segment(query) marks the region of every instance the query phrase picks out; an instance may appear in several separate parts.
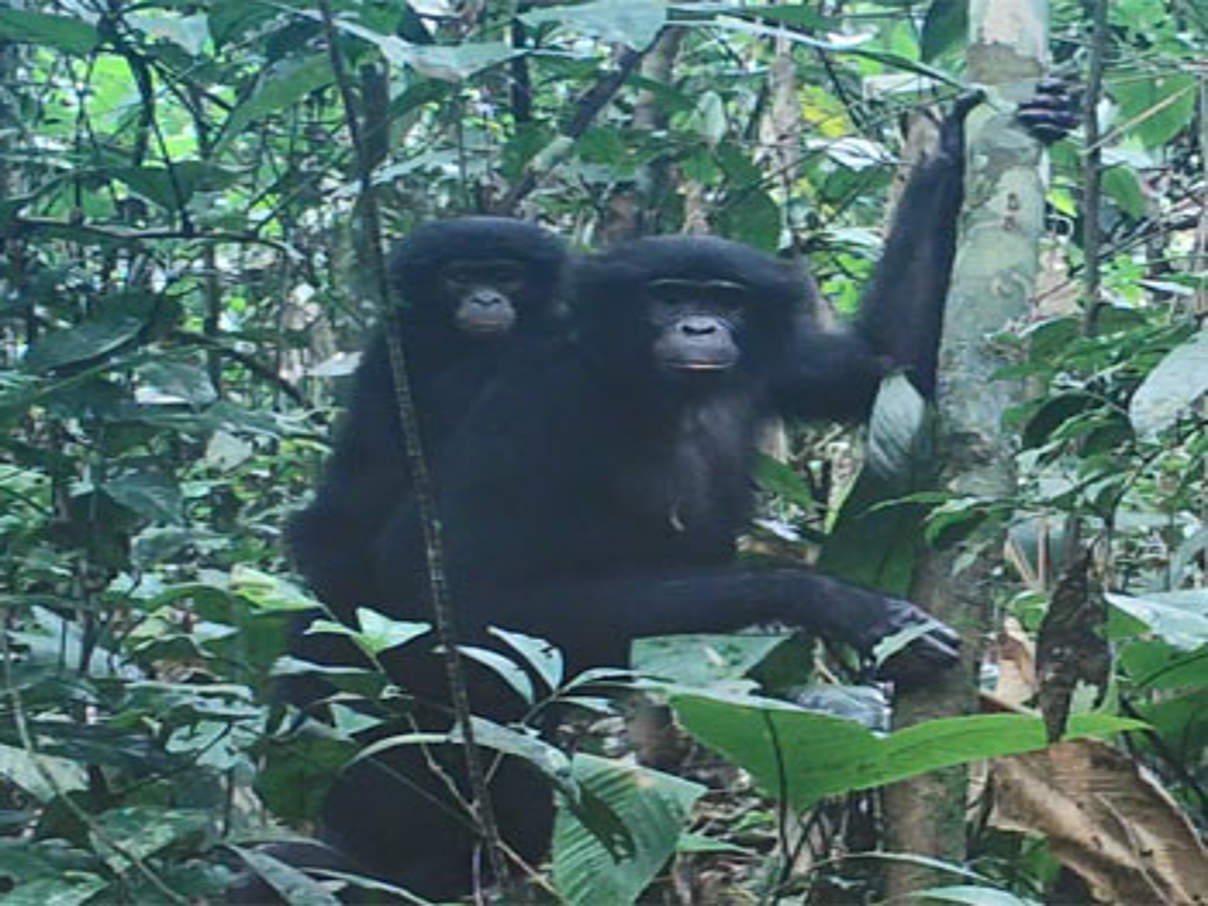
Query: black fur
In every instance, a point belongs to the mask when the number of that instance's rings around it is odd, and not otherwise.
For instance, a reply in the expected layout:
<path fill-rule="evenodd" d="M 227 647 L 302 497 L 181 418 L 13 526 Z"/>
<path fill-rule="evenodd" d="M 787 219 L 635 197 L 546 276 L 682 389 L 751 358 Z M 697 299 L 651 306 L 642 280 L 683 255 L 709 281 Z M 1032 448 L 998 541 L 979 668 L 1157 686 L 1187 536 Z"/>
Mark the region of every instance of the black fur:
<path fill-rule="evenodd" d="M 438 498 L 449 578 L 461 638 L 489 645 L 488 624 L 546 637 L 563 650 L 570 670 L 625 663 L 632 639 L 667 633 L 723 631 L 773 620 L 818 631 L 866 652 L 885 635 L 927 618 L 914 605 L 796 568 L 757 569 L 733 563 L 735 540 L 752 510 L 750 471 L 758 426 L 773 412 L 820 418 L 859 419 L 867 414 L 880 379 L 892 368 L 904 368 L 925 395 L 934 393 L 936 350 L 953 253 L 963 174 L 961 119 L 974 101 L 970 97 L 943 127 L 939 150 L 918 168 L 907 187 L 861 315 L 850 330 L 818 330 L 806 279 L 768 256 L 723 239 L 651 238 L 623 245 L 576 268 L 573 340 L 508 347 L 503 360 L 492 354 L 484 371 L 468 370 L 467 392 L 435 392 L 423 405 L 427 426 L 439 415 Z M 406 482 L 396 474 L 397 425 L 380 355 L 376 376 L 363 366 L 350 420 L 373 438 L 389 432 L 394 447 L 373 441 L 393 478 L 363 475 L 355 437 L 336 448 L 320 497 L 293 529 L 294 549 L 315 589 L 347 617 L 349 601 L 373 602 L 396 618 L 430 620 L 422 531 Z M 432 800 L 448 798 L 413 747 L 400 747 L 347 768 L 325 801 L 321 836 L 365 870 L 435 898 L 468 890 L 474 838 L 467 822 Z M 505 837 L 526 860 L 539 859 L 548 839 L 551 814 L 549 788 L 521 764 L 505 760 L 492 788 Z M 422 640 L 387 654 L 385 665 L 417 702 L 413 725 L 431 730 L 450 726 L 440 660 Z M 886 665 L 886 675 L 910 679 L 954 664 L 958 639 L 952 631 L 938 623 Z M 500 720 L 516 719 L 524 708 L 481 668 L 469 678 L 473 712 Z M 1050 139 L 1069 118 L 1046 101 L 1028 107 L 1020 119 Z M 296 652 L 317 660 L 342 660 L 347 653 L 321 639 L 307 638 Z M 445 771 L 465 788 L 455 750 Z M 444 373 L 442 360 L 419 372 Z M 437 245 L 436 258 L 461 250 Z"/>
<path fill-rule="evenodd" d="M 566 253 L 558 239 L 535 224 L 499 217 L 468 217 L 424 224 L 396 248 L 389 261 L 392 291 L 402 310 L 402 340 L 424 448 L 432 457 L 494 373 L 504 352 L 522 342 L 542 342 L 561 331 L 560 292 Z M 379 331 L 367 346 L 354 378 L 348 411 L 313 502 L 294 517 L 288 529 L 288 545 L 299 568 L 317 595 L 344 619 L 350 618 L 355 606 L 377 604 L 365 559 L 391 508 L 411 490 L 385 334 Z M 492 335 L 473 334 L 458 327 L 455 317 L 458 299 L 452 298 L 440 276 L 450 262 L 485 261 L 505 259 L 523 263 L 523 283 L 513 300 L 517 318 L 510 330 Z"/>

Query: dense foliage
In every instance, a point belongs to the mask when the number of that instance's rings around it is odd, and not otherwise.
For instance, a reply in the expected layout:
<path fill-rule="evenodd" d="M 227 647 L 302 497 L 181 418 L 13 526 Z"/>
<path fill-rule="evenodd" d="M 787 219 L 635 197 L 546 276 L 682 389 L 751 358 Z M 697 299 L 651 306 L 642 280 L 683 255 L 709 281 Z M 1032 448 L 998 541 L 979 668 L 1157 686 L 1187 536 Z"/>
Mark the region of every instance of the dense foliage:
<path fill-rule="evenodd" d="M 838 2 L 753 8 L 646 0 L 595 0 L 581 5 L 334 2 L 311 6 L 215 0 L 139 4 L 0 0 L 0 601 L 6 620 L 0 640 L 0 878 L 12 903 L 148 903 L 217 900 L 246 843 L 305 826 L 325 781 L 354 752 L 339 711 L 336 729 L 299 728 L 269 694 L 291 614 L 314 604 L 291 579 L 280 541 L 283 522 L 312 486 L 337 410 L 338 390 L 375 311 L 364 203 L 347 116 L 351 104 L 387 240 L 434 216 L 485 210 L 539 219 L 585 248 L 638 232 L 711 231 L 764 248 L 804 250 L 825 297 L 850 312 L 876 255 L 900 149 L 898 118 L 926 101 L 950 99 L 962 85 L 963 3 Z M 1208 679 L 1207 340 L 1199 324 L 1208 306 L 1208 87 L 1202 65 L 1208 10 L 1202 2 L 1112 2 L 1106 46 L 1091 45 L 1090 3 L 1053 2 L 1054 71 L 1078 77 L 1096 52 L 1106 60 L 1102 198 L 1088 207 L 1079 136 L 1055 145 L 1049 198 L 1052 228 L 1034 320 L 1003 336 L 1035 394 L 1011 419 L 1018 429 L 1024 492 L 1010 500 L 915 496 L 931 508 L 926 535 L 936 543 L 982 544 L 1008 531 L 1007 557 L 993 598 L 1008 641 L 1026 647 L 1069 566 L 1093 554 L 1093 584 L 1108 589 L 1112 687 L 1096 700 L 1075 694 L 1079 732 L 1110 732 L 1114 713 L 1149 723 L 1124 738 L 1129 754 L 1153 768 L 1195 827 L 1208 824 Z M 582 782 L 634 828 L 635 852 L 618 866 L 568 811 L 559 815 L 553 876 L 563 898 L 584 903 L 631 902 L 679 847 L 676 881 L 661 888 L 668 901 L 718 903 L 725 887 L 810 890 L 811 902 L 856 902 L 876 886 L 866 870 L 809 861 L 876 841 L 869 796 L 818 802 L 936 766 L 1043 745 L 1039 720 L 1008 715 L 955 718 L 880 739 L 853 722 L 738 694 L 733 683 L 774 645 L 756 635 L 708 642 L 709 670 L 698 647 L 647 650 L 644 663 L 681 680 L 677 701 L 692 731 L 746 767 L 758 785 L 805 814 L 800 835 L 775 830 L 793 817 L 746 790 L 690 811 L 703 787 L 590 754 L 573 759 L 502 729 L 488 743 L 529 750 L 569 792 Z M 801 551 L 831 527 L 852 436 L 795 434 L 793 470 L 767 465 L 769 515 L 751 546 Z M 1035 898 L 1051 886 L 1057 868 L 1039 829 L 978 825 L 969 883 Z M 881 704 L 865 688 L 799 693 L 798 700 L 880 728 Z M 822 559 L 837 566 L 873 559 L 869 536 L 835 532 Z M 552 686 L 531 695 L 575 697 L 574 681 L 517 638 L 517 657 L 532 659 Z M 371 652 L 408 638 L 413 628 L 366 616 L 359 641 Z M 1095 302 L 1084 292 L 1086 218 L 1102 226 Z M 786 668 L 800 648 L 764 661 L 756 675 L 783 689 Z M 383 677 L 348 680 L 361 695 L 381 693 Z M 303 884 L 295 902 L 332 902 L 320 888 Z M 1005 665 L 1022 662 L 999 645 L 999 692 Z"/>

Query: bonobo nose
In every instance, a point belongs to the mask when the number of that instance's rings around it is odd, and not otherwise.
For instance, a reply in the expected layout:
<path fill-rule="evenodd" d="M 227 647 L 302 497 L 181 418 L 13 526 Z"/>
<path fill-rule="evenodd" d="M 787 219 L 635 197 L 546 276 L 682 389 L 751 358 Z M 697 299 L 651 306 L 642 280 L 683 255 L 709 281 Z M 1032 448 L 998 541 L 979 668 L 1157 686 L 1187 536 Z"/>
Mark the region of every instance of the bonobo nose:
<path fill-rule="evenodd" d="M 477 307 L 487 309 L 499 306 L 507 302 L 506 297 L 497 291 L 489 290 L 475 292 L 470 299 L 471 304 Z"/>
<path fill-rule="evenodd" d="M 680 325 L 680 330 L 685 334 L 689 336 L 702 336 L 711 334 L 717 331 L 718 325 L 714 319 L 706 317 L 690 317 L 684 319 Z"/>

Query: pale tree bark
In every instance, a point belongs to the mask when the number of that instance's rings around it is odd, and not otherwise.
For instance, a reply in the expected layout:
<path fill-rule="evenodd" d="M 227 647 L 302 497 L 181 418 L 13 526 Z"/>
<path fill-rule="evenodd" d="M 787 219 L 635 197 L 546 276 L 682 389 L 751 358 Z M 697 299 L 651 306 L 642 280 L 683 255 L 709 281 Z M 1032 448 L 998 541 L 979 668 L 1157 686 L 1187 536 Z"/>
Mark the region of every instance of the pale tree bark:
<path fill-rule="evenodd" d="M 992 100 L 969 116 L 966 199 L 942 339 L 939 378 L 941 480 L 944 487 L 960 496 L 1010 497 L 1014 492 L 1013 437 L 1003 428 L 1003 411 L 1020 400 L 1024 389 L 1019 382 L 995 380 L 992 375 L 1009 362 L 991 340 L 995 333 L 1028 315 L 1038 272 L 1038 250 L 1043 221 L 1042 149 L 1013 121 L 1013 106 L 1030 95 L 1047 59 L 1048 0 L 970 0 L 969 81 L 988 87 Z M 894 714 L 898 727 L 974 710 L 980 641 L 986 635 L 1001 544 L 983 535 L 953 549 L 927 552 L 919 564 L 913 598 L 939 618 L 961 629 L 965 645 L 963 668 L 954 669 L 925 688 L 900 694 Z M 965 858 L 966 771 L 955 767 L 894 786 L 885 793 L 889 849 L 936 858 L 960 866 Z M 892 863 L 889 868 L 888 893 L 891 899 L 935 885 L 960 882 L 956 876 L 906 863 Z"/>

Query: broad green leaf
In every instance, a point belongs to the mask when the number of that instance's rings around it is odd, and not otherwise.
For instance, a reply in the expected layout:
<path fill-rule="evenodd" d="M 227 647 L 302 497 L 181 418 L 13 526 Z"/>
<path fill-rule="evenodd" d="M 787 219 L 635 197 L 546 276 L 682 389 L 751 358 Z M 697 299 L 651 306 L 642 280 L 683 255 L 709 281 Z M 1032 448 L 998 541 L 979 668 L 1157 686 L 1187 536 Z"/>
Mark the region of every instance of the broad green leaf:
<path fill-rule="evenodd" d="M 398 66 L 410 66 L 422 75 L 445 82 L 461 81 L 480 71 L 525 54 L 524 50 L 499 41 L 487 42 L 468 42 L 457 45 L 413 44 L 389 34 L 383 34 L 349 20 L 338 20 L 337 25 L 340 29 L 372 43 L 377 46 L 390 62 Z"/>
<path fill-rule="evenodd" d="M 525 659 L 526 663 L 538 674 L 549 689 L 556 689 L 562 682 L 565 674 L 563 656 L 561 651 L 547 640 L 517 632 L 490 626 L 489 632 L 504 641 Z"/>
<path fill-rule="evenodd" d="M 682 684 L 704 686 L 718 682 L 739 680 L 785 640 L 785 636 L 764 632 L 746 634 L 691 634 L 643 638 L 633 641 L 631 659 L 635 668 L 644 674 L 669 680 Z"/>
<path fill-rule="evenodd" d="M 300 101 L 310 93 L 331 83 L 334 79 L 329 58 L 326 52 L 320 52 L 300 60 L 291 59 L 273 68 L 264 74 L 254 91 L 232 111 L 223 127 L 223 136 L 219 143 L 221 148 L 243 133 L 250 124 L 263 117 Z"/>
<path fill-rule="evenodd" d="M 50 332 L 38 340 L 25 356 L 25 363 L 34 371 L 45 371 L 71 364 L 86 362 L 108 355 L 136 338 L 146 323 L 146 317 L 128 310 L 104 308 L 94 317 L 85 320 L 73 327 Z"/>
<path fill-rule="evenodd" d="M 499 652 L 483 647 L 468 645 L 458 645 L 459 649 L 464 656 L 477 662 L 492 671 L 504 681 L 527 705 L 534 704 L 534 691 L 532 681 L 520 665 Z"/>
<path fill-rule="evenodd" d="M 774 252 L 779 244 L 781 225 L 781 213 L 779 207 L 764 190 L 756 186 L 742 186 L 733 190 L 719 217 L 725 235 L 769 252 Z"/>
<path fill-rule="evenodd" d="M 794 469 L 770 456 L 760 453 L 755 464 L 754 478 L 761 489 L 778 495 L 807 510 L 816 508 L 817 504 L 807 483 Z"/>
<path fill-rule="evenodd" d="M 1130 400 L 1128 417 L 1139 435 L 1151 437 L 1170 425 L 1208 390 L 1208 329 L 1201 329 L 1192 338 L 1170 351 L 1147 376 Z"/>
<path fill-rule="evenodd" d="M 54 47 L 71 54 L 84 55 L 96 49 L 101 43 L 99 34 L 93 25 L 76 18 L 9 8 L 0 8 L 0 39 L 22 43 L 30 43 Z"/>
<path fill-rule="evenodd" d="M 147 469 L 122 475 L 101 483 L 100 488 L 116 502 L 151 521 L 174 523 L 180 521 L 182 512 L 182 497 L 179 486 L 171 476 L 161 471 Z"/>
<path fill-rule="evenodd" d="M 1141 622 L 1169 644 L 1184 650 L 1194 650 L 1208 643 L 1208 589 L 1167 592 L 1156 592 L 1141 596 L 1132 596 L 1115 593 L 1106 593 L 1107 601 Z"/>
<path fill-rule="evenodd" d="M 596 797 L 624 824 L 632 844 L 620 860 L 593 833 L 586 829 L 565 804 L 560 801 L 553 836 L 553 879 L 560 894 L 573 906 L 631 906 L 675 850 L 691 805 L 706 791 L 703 786 L 652 770 L 586 754 L 577 754 L 572 763 L 573 774 L 586 790 Z"/>
<path fill-rule="evenodd" d="M 823 572 L 860 584 L 904 596 L 910 588 L 924 509 L 918 504 L 879 505 L 929 486 L 934 461 L 931 415 L 920 395 L 903 375 L 894 375 L 881 384 L 870 423 L 867 460 L 841 504 L 819 557 L 818 566 Z"/>
<path fill-rule="evenodd" d="M 744 696 L 694 691 L 671 694 L 679 718 L 692 734 L 751 773 L 766 792 L 786 799 L 796 809 L 805 809 L 825 796 L 879 786 L 942 767 L 1046 747 L 1046 732 L 1040 717 L 1006 714 L 937 719 L 881 736 L 850 721 L 801 709 L 787 702 Z M 1140 722 L 1099 714 L 1084 714 L 1071 718 L 1068 737 L 1111 733 L 1143 726 Z"/>
<path fill-rule="evenodd" d="M 127 855 L 142 858 L 153 855 L 168 846 L 187 837 L 201 837 L 216 818 L 206 810 L 161 808 L 150 806 L 132 806 L 110 810 L 94 817 L 96 830 L 90 833 L 93 845 L 114 871 L 125 871 L 131 868 Z M 109 847 L 109 841 L 121 848 L 121 853 Z"/>
<path fill-rule="evenodd" d="M 319 603 L 303 592 L 298 586 L 279 577 L 242 564 L 238 564 L 231 569 L 229 583 L 230 591 L 248 600 L 258 608 L 275 612 L 292 612 L 318 609 Z"/>
<path fill-rule="evenodd" d="M 194 160 L 184 160 L 173 164 L 172 168 L 157 166 L 129 167 L 118 167 L 96 171 L 101 175 L 107 175 L 124 183 L 133 191 L 150 201 L 167 209 L 174 210 L 184 206 L 197 191 L 216 191 L 236 184 L 241 177 L 240 173 L 205 162 Z"/>
<path fill-rule="evenodd" d="M 962 906 L 1041 906 L 1038 900 L 1018 896 L 1009 892 L 992 888 L 969 885 L 955 885 L 919 890 L 915 896 L 918 901 L 964 904 Z"/>
<path fill-rule="evenodd" d="M 366 607 L 358 607 L 355 612 L 360 630 L 351 636 L 369 652 L 375 655 L 390 649 L 407 643 L 429 632 L 431 628 L 428 623 L 392 619 L 380 612 Z"/>
<path fill-rule="evenodd" d="M 206 371 L 198 366 L 184 362 L 162 359 L 140 365 L 136 372 L 145 383 L 145 388 L 140 386 L 139 391 L 151 391 L 158 395 L 158 402 L 185 402 L 197 406 L 202 406 L 216 401 L 217 395 Z M 141 402 L 148 402 L 143 392 L 136 392 L 136 398 Z"/>
<path fill-rule="evenodd" d="M 1108 81 L 1108 90 L 1120 106 L 1120 125 L 1129 124 L 1129 130 L 1135 133 L 1146 147 L 1153 148 L 1169 143 L 1177 134 L 1190 126 L 1195 107 L 1197 79 L 1196 75 L 1185 73 L 1130 71 Z"/>
<path fill-rule="evenodd" d="M 210 37 L 207 16 L 201 13 L 183 16 L 160 11 L 156 13 L 130 11 L 125 17 L 127 22 L 134 28 L 142 32 L 150 38 L 167 40 L 182 48 L 187 53 L 195 56 L 201 53 Z"/>
<path fill-rule="evenodd" d="M 38 753 L 31 753 L 22 748 L 0 744 L 0 776 L 41 803 L 46 803 L 65 792 L 87 789 L 88 779 L 84 765 L 75 760 Z M 0 855 L 0 874 L 3 867 L 3 857 Z"/>
<path fill-rule="evenodd" d="M 302 871 L 262 851 L 239 847 L 231 847 L 259 877 L 281 895 L 290 906 L 340 906 L 341 901 L 317 880 L 310 877 Z"/>
<path fill-rule="evenodd" d="M 1103 191 L 1126 212 L 1136 218 L 1143 218 L 1148 210 L 1148 202 L 1135 170 L 1131 166 L 1111 166 L 1102 173 Z"/>
<path fill-rule="evenodd" d="M 640 51 L 651 44 L 666 21 L 667 6 L 659 0 L 596 0 L 578 5 L 547 7 L 528 11 L 519 17 L 525 24 L 535 27 L 548 22 L 558 22 L 588 36 L 595 37 L 606 43 L 619 43 Z"/>
<path fill-rule="evenodd" d="M 5 893 L 3 899 L 4 906 L 78 906 L 90 902 L 97 902 L 96 895 L 109 887 L 109 881 L 95 874 L 77 871 L 63 874 L 55 878 L 42 878 L 20 885 Z"/>
<path fill-rule="evenodd" d="M 928 7 L 924 22 L 920 46 L 920 57 L 927 62 L 932 61 L 950 48 L 962 44 L 966 39 L 968 27 L 968 4 L 963 0 L 933 0 Z"/>

